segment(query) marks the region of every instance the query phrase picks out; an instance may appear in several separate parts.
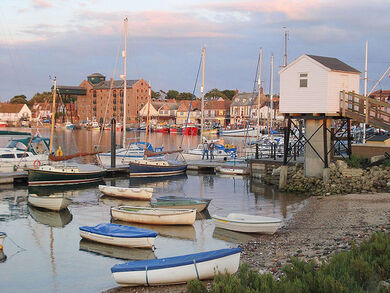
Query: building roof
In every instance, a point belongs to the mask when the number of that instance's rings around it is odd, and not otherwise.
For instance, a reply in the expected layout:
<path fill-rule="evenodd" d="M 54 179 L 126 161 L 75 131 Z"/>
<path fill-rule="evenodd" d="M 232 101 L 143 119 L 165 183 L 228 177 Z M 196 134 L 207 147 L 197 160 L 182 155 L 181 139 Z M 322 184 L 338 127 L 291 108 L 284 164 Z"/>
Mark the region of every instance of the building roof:
<path fill-rule="evenodd" d="M 91 86 L 93 86 L 93 89 L 110 89 L 110 81 L 103 81 L 97 84 Z M 122 80 L 114 80 L 113 83 L 113 89 L 119 89 L 123 88 L 124 85 L 124 81 Z M 140 80 L 127 80 L 127 88 L 131 88 L 134 84 L 138 82 Z"/>
<path fill-rule="evenodd" d="M 25 104 L 18 104 L 4 103 L 0 103 L 0 113 L 19 113 Z"/>
<path fill-rule="evenodd" d="M 337 71 L 349 72 L 356 73 L 361 73 L 361 72 L 343 62 L 336 58 L 320 56 L 310 55 L 306 55 L 309 57 L 320 63 L 326 67 L 332 70 Z"/>
<path fill-rule="evenodd" d="M 188 111 L 191 100 L 181 100 L 177 111 L 181 112 L 186 111 Z M 193 100 L 192 103 L 191 110 L 200 110 L 201 108 L 201 101 L 197 100 Z"/>
<path fill-rule="evenodd" d="M 390 96 L 390 90 L 378 90 L 372 93 L 371 94 L 370 96 L 381 96 L 383 97 Z"/>
<path fill-rule="evenodd" d="M 240 93 L 236 94 L 231 105 L 232 106 L 249 106 L 255 102 L 258 96 L 258 93 Z"/>
<path fill-rule="evenodd" d="M 232 104 L 232 101 L 228 100 L 218 101 L 220 100 L 213 100 L 205 103 L 204 109 L 219 110 L 225 110 L 230 109 L 230 105 Z"/>

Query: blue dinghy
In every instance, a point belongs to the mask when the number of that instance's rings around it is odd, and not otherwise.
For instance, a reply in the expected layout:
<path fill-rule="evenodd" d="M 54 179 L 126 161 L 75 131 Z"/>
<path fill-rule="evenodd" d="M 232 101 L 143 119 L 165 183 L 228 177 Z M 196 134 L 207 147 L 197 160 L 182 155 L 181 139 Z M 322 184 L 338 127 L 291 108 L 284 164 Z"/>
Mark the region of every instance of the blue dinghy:
<path fill-rule="evenodd" d="M 112 245 L 128 247 L 136 247 L 151 248 L 154 244 L 155 238 L 157 237 L 158 233 L 154 231 L 146 229 L 109 223 L 104 223 L 93 227 L 91 226 L 84 226 L 79 228 L 81 237 L 89 240 Z"/>
<path fill-rule="evenodd" d="M 112 267 L 111 271 L 116 282 L 121 286 L 160 285 L 164 285 L 184 283 L 193 279 L 212 279 L 217 271 L 233 274 L 238 270 L 241 250 L 241 248 L 234 248 L 232 249 L 223 249 L 186 255 L 159 259 L 129 262 L 122 264 L 118 264 Z"/>

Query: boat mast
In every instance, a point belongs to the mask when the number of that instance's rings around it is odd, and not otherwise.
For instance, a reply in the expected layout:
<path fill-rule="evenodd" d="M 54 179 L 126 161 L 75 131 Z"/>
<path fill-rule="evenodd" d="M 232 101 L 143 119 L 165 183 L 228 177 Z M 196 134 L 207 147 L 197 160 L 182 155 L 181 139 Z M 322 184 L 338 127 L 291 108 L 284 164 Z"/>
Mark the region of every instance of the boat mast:
<path fill-rule="evenodd" d="M 274 56 L 272 52 L 271 57 L 271 69 L 270 86 L 270 112 L 271 110 L 270 117 L 270 128 L 271 138 L 273 135 L 272 136 L 273 124 L 273 87 L 274 63 Z"/>
<path fill-rule="evenodd" d="M 147 115 L 146 127 L 145 142 L 144 155 L 144 159 L 146 158 L 147 142 L 148 144 L 149 134 L 149 118 L 150 112 L 151 94 L 151 83 L 149 80 L 149 91 L 148 98 Z"/>
<path fill-rule="evenodd" d="M 201 96 L 201 142 L 203 139 L 204 119 L 204 92 L 205 74 L 205 47 L 203 47 L 202 50 L 202 77 Z"/>
<path fill-rule="evenodd" d="M 288 32 L 286 27 L 282 27 L 285 29 L 284 36 L 284 50 L 285 48 L 284 57 L 284 67 L 288 66 L 287 65 L 287 44 Z"/>
<path fill-rule="evenodd" d="M 53 139 L 54 131 L 55 117 L 56 107 L 55 103 L 56 99 L 56 77 L 54 77 L 53 84 L 53 96 L 52 113 L 51 130 L 50 141 L 49 150 L 49 154 L 53 153 L 52 152 Z"/>
<path fill-rule="evenodd" d="M 127 16 L 124 20 L 124 50 L 122 53 L 122 55 L 124 59 L 124 71 L 123 78 L 124 82 L 123 95 L 123 139 L 122 145 L 124 149 L 126 146 L 126 119 L 127 93 L 127 23 L 128 21 Z"/>
<path fill-rule="evenodd" d="M 364 95 L 366 98 L 366 106 L 367 104 L 367 68 L 368 50 L 368 41 L 366 41 L 365 52 L 365 63 L 364 80 Z M 365 144 L 366 142 L 366 123 L 363 123 L 363 134 L 362 143 Z M 368 107 L 366 107 L 366 112 L 368 109 Z"/>
<path fill-rule="evenodd" d="M 258 82 L 258 88 L 259 92 L 258 95 L 257 112 L 257 121 L 258 135 L 258 139 L 260 135 L 260 115 L 261 91 L 261 78 L 262 60 L 262 48 L 260 48 L 259 53 L 259 70 L 258 79 L 257 84 Z"/>

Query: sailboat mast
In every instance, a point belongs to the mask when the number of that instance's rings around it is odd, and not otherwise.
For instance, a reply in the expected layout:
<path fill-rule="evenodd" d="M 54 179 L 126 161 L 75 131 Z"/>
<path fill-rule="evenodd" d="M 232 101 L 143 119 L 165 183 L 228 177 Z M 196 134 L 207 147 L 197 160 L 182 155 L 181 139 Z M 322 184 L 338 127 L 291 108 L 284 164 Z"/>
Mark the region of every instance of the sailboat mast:
<path fill-rule="evenodd" d="M 127 108 L 126 110 L 127 102 L 127 23 L 128 21 L 127 16 L 124 20 L 124 50 L 122 54 L 124 59 L 124 73 L 123 77 L 124 81 L 123 96 L 123 142 L 122 144 L 124 149 L 126 146 L 126 120 Z"/>
<path fill-rule="evenodd" d="M 56 76 L 53 81 L 53 96 L 52 113 L 51 130 L 50 141 L 49 150 L 49 154 L 53 153 L 52 152 L 53 139 L 54 133 L 55 116 L 56 108 L 56 103 L 55 105 L 56 99 Z"/>
<path fill-rule="evenodd" d="M 272 52 L 271 57 L 271 69 L 270 86 L 270 112 L 271 110 L 270 117 L 270 129 L 271 135 L 272 137 L 273 123 L 273 84 L 274 66 L 274 56 Z"/>
<path fill-rule="evenodd" d="M 367 70 L 368 52 L 368 41 L 366 41 L 365 50 L 365 63 L 364 80 L 364 95 L 366 98 L 366 102 L 367 100 Z M 366 123 L 363 123 L 363 134 L 362 143 L 365 144 L 366 142 Z M 368 107 L 367 106 L 366 111 L 367 111 Z M 366 104 L 367 105 L 367 101 Z"/>
<path fill-rule="evenodd" d="M 202 50 L 202 77 L 201 96 L 201 140 L 203 140 L 204 119 L 204 92 L 205 74 L 205 47 L 203 47 Z"/>
<path fill-rule="evenodd" d="M 149 135 L 149 127 L 150 119 L 149 121 L 150 112 L 151 94 L 151 83 L 149 80 L 149 87 L 148 100 L 147 113 L 146 130 L 145 139 L 144 158 L 146 158 L 147 143 L 148 143 Z"/>
<path fill-rule="evenodd" d="M 286 27 L 283 28 L 285 29 L 284 36 L 284 50 L 285 48 L 284 57 L 284 67 L 288 66 L 287 65 L 287 44 L 288 32 Z"/>
<path fill-rule="evenodd" d="M 259 70 L 258 79 L 257 84 L 258 82 L 258 88 L 259 92 L 258 95 L 257 112 L 257 121 L 258 135 L 258 139 L 260 135 L 260 115 L 261 91 L 261 80 L 262 62 L 262 48 L 260 48 L 259 53 Z"/>

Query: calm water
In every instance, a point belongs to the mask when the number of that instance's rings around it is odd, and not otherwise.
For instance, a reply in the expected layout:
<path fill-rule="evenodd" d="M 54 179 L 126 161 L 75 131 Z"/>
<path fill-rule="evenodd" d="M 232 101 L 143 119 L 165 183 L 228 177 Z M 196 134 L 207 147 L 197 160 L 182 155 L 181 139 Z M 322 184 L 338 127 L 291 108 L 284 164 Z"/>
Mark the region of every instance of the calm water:
<path fill-rule="evenodd" d="M 95 185 L 84 186 L 76 189 L 72 188 L 57 187 L 53 189 L 37 188 L 29 191 L 27 187 L 15 189 L 11 186 L 0 186 L 0 231 L 6 232 L 9 236 L 4 242 L 4 255 L 0 255 L 0 292 L 99 292 L 117 286 L 111 275 L 110 268 L 115 264 L 125 262 L 125 259 L 142 259 L 159 258 L 235 246 L 251 239 L 250 235 L 215 228 L 209 214 L 226 215 L 231 212 L 241 212 L 260 215 L 281 217 L 284 221 L 303 205 L 303 198 L 281 193 L 256 181 L 251 181 L 246 177 L 236 177 L 207 174 L 200 175 L 190 173 L 170 180 L 162 179 L 157 180 L 118 178 L 106 180 L 106 184 L 125 187 L 134 186 L 154 187 L 153 198 L 164 195 L 184 195 L 198 197 L 212 198 L 208 212 L 199 214 L 194 226 L 173 227 L 161 226 L 142 226 L 160 233 L 155 242 L 156 251 L 139 249 L 123 249 L 80 240 L 78 227 L 85 225 L 94 225 L 104 222 L 110 222 L 110 206 L 115 206 L 136 203 L 102 196 Z M 47 212 L 28 206 L 26 200 L 29 192 L 41 194 L 63 194 L 73 199 L 72 204 L 63 213 Z M 63 130 L 57 139 L 70 144 L 76 142 L 81 151 L 91 150 L 87 142 L 94 143 L 93 131 L 80 131 L 80 137 L 75 131 L 74 136 Z M 162 134 L 160 140 L 167 146 L 173 146 L 181 136 L 176 139 Z M 192 145 L 197 144 L 197 137 L 187 137 L 188 143 Z M 137 202 L 138 205 L 148 205 L 148 203 Z"/>

